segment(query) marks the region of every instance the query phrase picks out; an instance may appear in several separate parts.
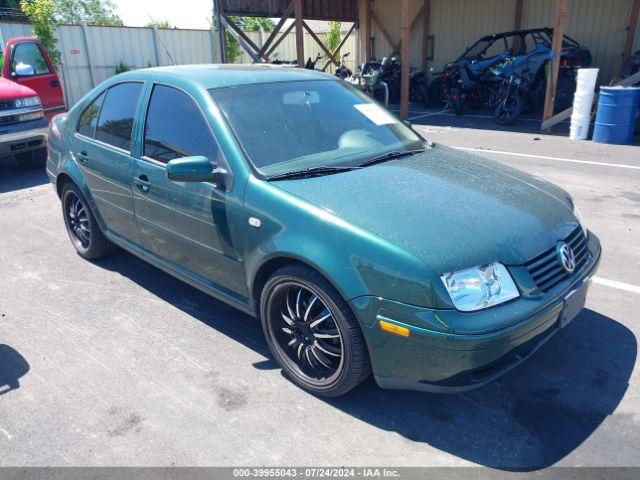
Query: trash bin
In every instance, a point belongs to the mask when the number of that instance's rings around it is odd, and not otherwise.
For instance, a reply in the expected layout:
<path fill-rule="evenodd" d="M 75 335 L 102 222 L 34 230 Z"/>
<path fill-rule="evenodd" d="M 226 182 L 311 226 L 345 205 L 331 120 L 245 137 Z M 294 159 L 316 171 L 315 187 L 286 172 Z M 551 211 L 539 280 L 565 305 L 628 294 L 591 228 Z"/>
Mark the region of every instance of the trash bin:
<path fill-rule="evenodd" d="M 593 141 L 601 143 L 620 144 L 627 144 L 631 143 L 633 137 L 635 124 L 638 113 L 638 108 L 640 100 L 640 87 L 617 87 L 601 87 L 600 92 L 593 136 Z"/>

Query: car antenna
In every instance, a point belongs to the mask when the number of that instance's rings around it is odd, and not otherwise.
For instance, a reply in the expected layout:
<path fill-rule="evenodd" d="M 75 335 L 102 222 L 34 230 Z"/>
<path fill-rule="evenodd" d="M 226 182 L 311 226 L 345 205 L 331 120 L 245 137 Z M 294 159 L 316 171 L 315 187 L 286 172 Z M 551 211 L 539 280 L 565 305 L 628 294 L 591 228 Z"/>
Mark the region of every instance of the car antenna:
<path fill-rule="evenodd" d="M 154 33 L 154 34 L 164 50 L 166 54 L 174 67 L 176 64 L 169 51 L 165 44 L 158 34 L 157 32 L 157 28 L 153 29 Z M 152 23 L 155 23 L 155 21 L 150 14 L 147 14 Z"/>

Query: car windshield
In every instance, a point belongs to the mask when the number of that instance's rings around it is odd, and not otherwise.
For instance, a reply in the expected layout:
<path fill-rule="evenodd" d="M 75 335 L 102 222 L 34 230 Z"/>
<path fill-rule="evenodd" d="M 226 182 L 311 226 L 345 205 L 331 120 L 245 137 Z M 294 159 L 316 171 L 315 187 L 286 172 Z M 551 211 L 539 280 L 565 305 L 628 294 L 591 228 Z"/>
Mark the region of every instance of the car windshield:
<path fill-rule="evenodd" d="M 332 80 L 315 80 L 311 81 L 295 81 L 247 85 L 210 90 L 211 95 L 223 113 L 252 164 L 262 174 L 269 177 L 300 170 L 321 167 L 353 167 L 390 152 L 402 152 L 424 149 L 424 141 L 408 127 L 364 94 L 347 84 Z"/>

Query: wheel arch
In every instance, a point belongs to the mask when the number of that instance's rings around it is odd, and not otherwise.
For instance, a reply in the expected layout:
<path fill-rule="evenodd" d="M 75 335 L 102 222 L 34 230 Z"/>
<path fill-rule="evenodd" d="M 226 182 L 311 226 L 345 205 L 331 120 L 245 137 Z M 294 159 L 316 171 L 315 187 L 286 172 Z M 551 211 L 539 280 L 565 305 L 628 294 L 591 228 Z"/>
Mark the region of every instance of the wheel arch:
<path fill-rule="evenodd" d="M 257 269 L 252 279 L 250 291 L 256 314 L 259 317 L 260 296 L 264 286 L 272 274 L 284 266 L 295 264 L 307 267 L 317 272 L 332 285 L 348 304 L 349 299 L 345 293 L 333 279 L 323 269 L 309 261 L 288 253 L 278 253 L 264 260 Z"/>

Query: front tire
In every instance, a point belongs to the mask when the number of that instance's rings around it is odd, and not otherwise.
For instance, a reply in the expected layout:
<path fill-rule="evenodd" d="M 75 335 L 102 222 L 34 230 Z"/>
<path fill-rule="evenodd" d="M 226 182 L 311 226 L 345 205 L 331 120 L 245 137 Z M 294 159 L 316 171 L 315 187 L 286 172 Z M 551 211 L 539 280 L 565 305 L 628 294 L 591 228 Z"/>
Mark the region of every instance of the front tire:
<path fill-rule="evenodd" d="M 370 361 L 364 338 L 357 321 L 346 302 L 329 282 L 317 272 L 308 267 L 300 265 L 288 265 L 276 271 L 265 284 L 260 298 L 260 316 L 264 334 L 272 354 L 286 375 L 298 386 L 316 395 L 330 397 L 342 395 L 354 388 L 370 374 Z"/>
<path fill-rule="evenodd" d="M 494 112 L 494 119 L 497 124 L 502 125 L 508 125 L 518 118 L 523 108 L 523 101 L 519 94 L 510 94 L 507 98 L 500 101 L 497 106 Z"/>
<path fill-rule="evenodd" d="M 90 209 L 86 200 L 78 187 L 74 184 L 69 182 L 63 187 L 62 196 L 62 207 L 64 223 L 72 243 L 78 254 L 82 257 L 88 260 L 94 260 L 114 253 L 118 248 L 105 237 Z"/>

